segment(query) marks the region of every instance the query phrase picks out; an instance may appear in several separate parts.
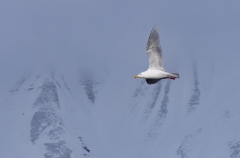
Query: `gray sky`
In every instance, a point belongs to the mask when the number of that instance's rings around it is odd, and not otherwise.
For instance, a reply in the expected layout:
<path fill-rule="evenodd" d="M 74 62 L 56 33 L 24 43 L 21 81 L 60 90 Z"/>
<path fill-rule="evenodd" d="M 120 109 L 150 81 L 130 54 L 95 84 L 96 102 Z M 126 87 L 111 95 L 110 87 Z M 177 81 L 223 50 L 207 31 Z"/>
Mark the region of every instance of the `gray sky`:
<path fill-rule="evenodd" d="M 180 1 L 178 0 L 159 1 L 161 0 L 135 1 L 124 0 L 118 1 L 103 0 L 99 1 L 75 0 L 71 1 L 55 0 L 28 1 L 0 0 L 0 71 L 3 76 L 0 81 L 5 84 L 13 76 L 21 75 L 26 70 L 30 68 L 35 68 L 39 69 L 48 65 L 62 69 L 70 70 L 74 68 L 86 68 L 93 69 L 96 67 L 111 67 L 111 69 L 126 71 L 131 77 L 146 69 L 148 65 L 147 57 L 145 53 L 146 42 L 152 27 L 157 24 L 160 35 L 166 69 L 177 70 L 180 63 L 186 62 L 199 56 L 203 58 L 211 58 L 216 62 L 228 62 L 234 64 L 239 61 L 240 25 L 240 1 L 236 0 L 229 1 L 225 0 L 199 0 L 195 1 L 185 0 Z M 230 69 L 226 65 L 222 64 L 223 68 Z"/>

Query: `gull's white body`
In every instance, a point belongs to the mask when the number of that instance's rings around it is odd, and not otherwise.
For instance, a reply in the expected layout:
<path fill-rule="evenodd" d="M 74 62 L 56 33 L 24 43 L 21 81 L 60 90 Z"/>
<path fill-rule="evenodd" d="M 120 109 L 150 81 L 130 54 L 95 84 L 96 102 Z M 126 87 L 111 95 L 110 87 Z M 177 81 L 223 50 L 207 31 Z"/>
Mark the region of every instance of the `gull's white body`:
<path fill-rule="evenodd" d="M 154 27 L 151 32 L 149 37 L 147 45 L 146 50 L 148 56 L 149 64 L 149 68 L 148 70 L 143 72 L 136 76 L 134 77 L 137 78 L 145 78 L 148 84 L 153 84 L 158 82 L 159 80 L 168 78 L 171 79 L 179 78 L 179 74 L 177 73 L 169 73 L 164 70 L 162 56 L 162 50 L 160 45 L 160 41 L 158 33 L 156 27 Z"/>
<path fill-rule="evenodd" d="M 170 73 L 160 70 L 148 69 L 148 70 L 143 72 L 139 74 L 139 77 L 149 79 L 162 79 L 169 78 L 171 76 L 177 78 L 179 77 L 175 74 Z"/>

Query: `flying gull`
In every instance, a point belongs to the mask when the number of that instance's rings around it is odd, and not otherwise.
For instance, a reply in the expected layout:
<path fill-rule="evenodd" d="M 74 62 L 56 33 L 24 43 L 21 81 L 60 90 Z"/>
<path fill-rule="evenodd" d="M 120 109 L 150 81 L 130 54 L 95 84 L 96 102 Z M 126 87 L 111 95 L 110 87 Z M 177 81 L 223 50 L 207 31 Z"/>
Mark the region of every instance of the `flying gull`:
<path fill-rule="evenodd" d="M 170 79 L 175 80 L 175 78 L 180 78 L 178 73 L 170 73 L 165 71 L 163 66 L 162 51 L 160 44 L 159 34 L 158 34 L 156 26 L 154 26 L 150 34 L 147 45 L 146 50 L 148 57 L 149 63 L 149 67 L 147 71 L 142 72 L 133 78 L 145 78 L 147 83 L 150 84 L 154 84 L 161 80 L 162 79 Z"/>

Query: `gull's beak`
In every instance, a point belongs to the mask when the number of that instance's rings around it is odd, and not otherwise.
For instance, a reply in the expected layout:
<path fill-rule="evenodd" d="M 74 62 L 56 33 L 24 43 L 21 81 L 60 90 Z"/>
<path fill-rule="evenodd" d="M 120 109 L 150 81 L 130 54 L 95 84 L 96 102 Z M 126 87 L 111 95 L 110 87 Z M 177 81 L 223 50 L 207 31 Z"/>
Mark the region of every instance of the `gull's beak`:
<path fill-rule="evenodd" d="M 139 78 L 139 76 L 134 76 L 134 78 Z"/>

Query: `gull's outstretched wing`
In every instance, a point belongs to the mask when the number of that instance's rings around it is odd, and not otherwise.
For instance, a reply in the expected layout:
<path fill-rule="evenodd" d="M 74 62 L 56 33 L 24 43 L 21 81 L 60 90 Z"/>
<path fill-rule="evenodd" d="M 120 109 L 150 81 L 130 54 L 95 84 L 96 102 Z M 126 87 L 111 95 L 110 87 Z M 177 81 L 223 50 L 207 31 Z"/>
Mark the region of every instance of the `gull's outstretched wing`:
<path fill-rule="evenodd" d="M 149 37 L 146 49 L 148 55 L 149 63 L 149 69 L 155 69 L 159 70 L 159 69 L 164 71 L 163 65 L 162 54 L 162 50 L 160 45 L 160 41 L 159 34 L 158 34 L 156 26 L 155 25 L 151 32 Z"/>

